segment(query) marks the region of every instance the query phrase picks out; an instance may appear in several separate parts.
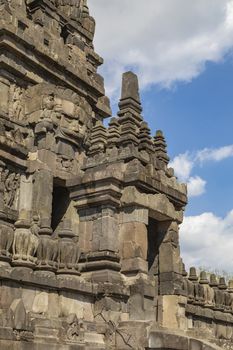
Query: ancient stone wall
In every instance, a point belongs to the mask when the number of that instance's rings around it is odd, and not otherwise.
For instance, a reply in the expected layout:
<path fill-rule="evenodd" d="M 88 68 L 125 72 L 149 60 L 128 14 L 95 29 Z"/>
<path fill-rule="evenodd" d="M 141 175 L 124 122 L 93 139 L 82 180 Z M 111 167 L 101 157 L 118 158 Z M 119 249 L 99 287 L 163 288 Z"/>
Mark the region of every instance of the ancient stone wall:
<path fill-rule="evenodd" d="M 68 349 L 106 350 L 147 349 L 172 349 L 203 350 L 218 349 L 214 344 L 232 349 L 232 311 L 231 284 L 228 290 L 223 280 L 218 283 L 208 282 L 203 272 L 199 281 L 193 269 L 188 279 L 180 256 L 179 229 L 187 199 L 186 185 L 178 183 L 169 164 L 165 137 L 160 129 L 153 138 L 143 118 L 137 76 L 131 72 L 123 73 L 121 97 L 117 116 L 111 118 L 108 127 L 102 121 L 111 115 L 109 100 L 105 95 L 103 79 L 96 70 L 104 62 L 94 50 L 93 41 L 96 23 L 90 15 L 86 1 L 53 0 L 0 0 L 0 253 L 0 349 Z"/>

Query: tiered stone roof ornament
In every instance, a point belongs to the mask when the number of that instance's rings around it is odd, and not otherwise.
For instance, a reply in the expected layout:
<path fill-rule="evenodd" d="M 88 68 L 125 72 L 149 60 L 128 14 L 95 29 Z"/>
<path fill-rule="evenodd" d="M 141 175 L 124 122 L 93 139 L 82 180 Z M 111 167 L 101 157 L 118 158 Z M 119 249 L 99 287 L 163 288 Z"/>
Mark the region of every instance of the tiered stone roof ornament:
<path fill-rule="evenodd" d="M 108 134 L 108 140 L 107 142 L 108 148 L 112 148 L 117 146 L 119 141 L 120 136 L 119 123 L 117 118 L 113 117 L 110 121 L 109 123 Z"/>
<path fill-rule="evenodd" d="M 162 131 L 160 130 L 158 130 L 154 138 L 154 146 L 155 154 L 157 158 L 163 165 L 167 166 L 170 160 L 167 154 L 167 145 Z"/>
<path fill-rule="evenodd" d="M 232 349 L 233 302 L 232 283 L 227 287 L 225 281 L 211 276 L 210 283 L 205 272 L 199 276 L 193 267 L 188 278 L 180 255 L 179 230 L 187 200 L 187 185 L 179 183 L 170 168 L 165 139 L 161 131 L 157 132 L 153 141 L 148 124 L 143 120 L 137 75 L 131 72 L 124 73 L 118 113 L 105 128 L 104 118 L 111 117 L 109 99 L 105 96 L 104 81 L 97 71 L 103 60 L 94 50 L 95 21 L 90 15 L 87 0 L 0 0 L 0 234 L 0 349 L 4 349 L 113 350 L 146 349 L 218 350 L 217 344 L 228 349 Z"/>
<path fill-rule="evenodd" d="M 141 105 L 139 94 L 138 79 L 136 75 L 132 72 L 128 72 L 123 74 L 122 85 L 121 98 L 119 104 L 119 112 L 118 112 L 120 128 L 120 137 L 119 142 L 122 146 L 131 144 L 136 146 L 139 144 L 139 140 L 138 136 L 140 127 L 142 120 L 142 118 L 140 114 L 142 110 Z"/>

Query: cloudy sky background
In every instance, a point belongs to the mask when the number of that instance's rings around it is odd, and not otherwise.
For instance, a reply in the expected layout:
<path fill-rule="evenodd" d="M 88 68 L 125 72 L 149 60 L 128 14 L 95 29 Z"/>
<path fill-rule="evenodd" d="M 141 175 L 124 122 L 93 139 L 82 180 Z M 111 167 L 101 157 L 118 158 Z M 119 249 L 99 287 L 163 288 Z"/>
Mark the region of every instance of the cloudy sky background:
<path fill-rule="evenodd" d="M 181 228 L 181 242 L 182 254 L 187 265 L 204 266 L 219 270 L 225 270 L 233 274 L 233 132 L 233 0 L 155 0 L 89 0 L 90 11 L 97 21 L 95 44 L 96 50 L 105 58 L 105 65 L 100 69 L 105 78 L 107 94 L 111 97 L 114 113 L 116 110 L 122 72 L 130 69 L 139 75 L 145 119 L 149 122 L 153 134 L 156 129 L 162 129 L 166 134 L 171 162 L 180 180 L 188 183 L 189 201 L 184 222 Z"/>

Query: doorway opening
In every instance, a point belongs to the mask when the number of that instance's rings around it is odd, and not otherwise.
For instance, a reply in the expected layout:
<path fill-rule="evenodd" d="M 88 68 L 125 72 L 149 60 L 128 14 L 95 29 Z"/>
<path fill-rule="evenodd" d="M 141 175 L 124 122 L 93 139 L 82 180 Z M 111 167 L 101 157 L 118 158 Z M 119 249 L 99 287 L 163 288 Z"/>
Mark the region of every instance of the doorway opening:
<path fill-rule="evenodd" d="M 159 248 L 164 238 L 164 233 L 160 226 L 160 222 L 151 217 L 149 217 L 148 225 L 147 230 L 148 248 L 147 252 L 148 270 L 149 275 L 156 275 L 158 274 L 159 264 Z"/>
<path fill-rule="evenodd" d="M 63 219 L 68 209 L 70 202 L 69 194 L 68 190 L 64 187 L 54 185 L 53 191 L 52 210 L 52 216 L 51 225 L 53 232 L 56 231 Z"/>

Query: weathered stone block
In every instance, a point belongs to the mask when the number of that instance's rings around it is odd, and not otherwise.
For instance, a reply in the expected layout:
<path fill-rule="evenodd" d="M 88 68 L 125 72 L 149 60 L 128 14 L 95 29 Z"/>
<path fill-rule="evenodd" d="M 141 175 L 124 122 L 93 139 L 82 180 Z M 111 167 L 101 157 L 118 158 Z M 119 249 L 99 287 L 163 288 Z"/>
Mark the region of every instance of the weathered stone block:
<path fill-rule="evenodd" d="M 137 222 L 135 223 L 125 223 L 121 225 L 120 230 L 121 253 L 124 258 L 129 257 L 133 258 L 134 257 L 140 257 L 145 260 L 147 259 L 147 251 L 148 247 L 147 234 L 147 230 L 146 225 L 142 223 Z M 130 252 L 132 252 L 132 254 L 130 257 Z"/>
<path fill-rule="evenodd" d="M 139 272 L 146 273 L 148 272 L 148 263 L 144 260 L 140 258 L 132 258 L 130 259 L 126 259 L 122 261 L 122 267 L 121 269 L 122 273 L 136 274 Z"/>
<path fill-rule="evenodd" d="M 38 291 L 35 296 L 32 308 L 32 310 L 34 313 L 43 314 L 47 314 L 48 310 L 48 304 L 49 300 L 48 293 L 46 292 L 42 292 Z"/>
<path fill-rule="evenodd" d="M 9 109 L 9 85 L 7 83 L 0 80 L 0 110 L 4 113 L 8 113 Z"/>

